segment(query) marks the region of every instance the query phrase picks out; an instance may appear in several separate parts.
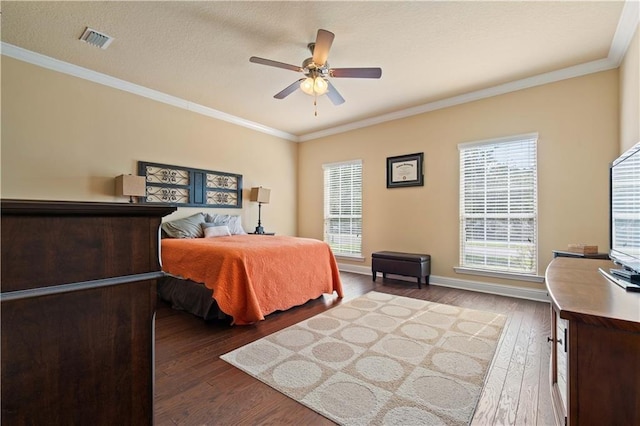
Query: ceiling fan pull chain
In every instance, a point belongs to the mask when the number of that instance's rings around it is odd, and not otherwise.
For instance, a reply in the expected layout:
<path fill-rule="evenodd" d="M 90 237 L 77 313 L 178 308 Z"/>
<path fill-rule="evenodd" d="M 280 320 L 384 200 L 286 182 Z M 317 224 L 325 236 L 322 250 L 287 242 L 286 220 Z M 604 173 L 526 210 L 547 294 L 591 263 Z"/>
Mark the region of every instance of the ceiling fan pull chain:
<path fill-rule="evenodd" d="M 316 116 L 318 115 L 317 113 L 317 94 L 315 94 L 314 97 L 314 116 L 318 117 Z"/>

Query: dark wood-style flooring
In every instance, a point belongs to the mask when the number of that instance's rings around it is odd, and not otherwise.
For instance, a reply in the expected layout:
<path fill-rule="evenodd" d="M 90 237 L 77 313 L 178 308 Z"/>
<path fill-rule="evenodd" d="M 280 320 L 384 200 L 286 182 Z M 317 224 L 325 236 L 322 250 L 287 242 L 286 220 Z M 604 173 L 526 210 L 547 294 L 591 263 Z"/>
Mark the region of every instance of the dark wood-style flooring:
<path fill-rule="evenodd" d="M 224 323 L 206 322 L 189 314 L 173 310 L 166 303 L 159 301 L 156 320 L 155 401 L 155 425 L 287 425 L 329 425 L 334 423 L 219 359 L 220 355 L 324 311 L 342 302 L 334 296 L 325 295 L 300 307 L 270 315 L 266 320 L 251 326 L 229 326 Z M 370 276 L 341 272 L 346 301 L 373 290 L 463 307 L 499 312 L 509 316 L 473 420 L 473 425 L 553 425 L 549 379 L 549 360 L 551 344 L 546 341 L 550 333 L 549 304 L 447 288 L 434 285 L 418 290 L 414 284 L 403 281 L 389 280 L 383 285 L 380 281 L 373 283 Z"/>

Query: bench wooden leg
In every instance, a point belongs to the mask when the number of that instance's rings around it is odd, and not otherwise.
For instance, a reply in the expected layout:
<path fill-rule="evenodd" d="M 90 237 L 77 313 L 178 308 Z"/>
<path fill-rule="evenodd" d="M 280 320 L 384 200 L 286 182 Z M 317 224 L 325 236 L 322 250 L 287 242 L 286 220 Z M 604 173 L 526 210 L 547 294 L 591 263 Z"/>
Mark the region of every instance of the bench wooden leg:
<path fill-rule="evenodd" d="M 377 271 L 372 271 L 372 276 L 373 282 L 375 282 L 377 277 Z"/>
<path fill-rule="evenodd" d="M 418 288 L 421 289 L 421 278 L 419 277 L 417 278 Z"/>

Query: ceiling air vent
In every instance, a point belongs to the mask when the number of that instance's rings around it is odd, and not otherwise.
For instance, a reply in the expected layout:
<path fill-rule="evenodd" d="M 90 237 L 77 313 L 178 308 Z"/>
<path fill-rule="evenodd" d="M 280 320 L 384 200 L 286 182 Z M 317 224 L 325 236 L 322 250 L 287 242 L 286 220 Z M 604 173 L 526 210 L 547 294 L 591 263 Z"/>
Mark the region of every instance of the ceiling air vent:
<path fill-rule="evenodd" d="M 80 38 L 83 41 L 94 46 L 98 47 L 102 49 L 106 49 L 114 39 L 114 38 L 103 33 L 101 33 L 88 27 L 87 27 L 84 32 Z"/>

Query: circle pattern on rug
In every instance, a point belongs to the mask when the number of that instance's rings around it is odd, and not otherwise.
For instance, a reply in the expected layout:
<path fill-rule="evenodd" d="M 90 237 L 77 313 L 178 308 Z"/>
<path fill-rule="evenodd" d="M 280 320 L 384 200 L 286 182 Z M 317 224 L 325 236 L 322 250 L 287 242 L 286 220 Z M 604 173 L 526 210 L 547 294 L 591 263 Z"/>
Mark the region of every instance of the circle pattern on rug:
<path fill-rule="evenodd" d="M 444 347 L 466 353 L 483 355 L 489 353 L 491 350 L 491 346 L 486 342 L 479 339 L 466 337 L 467 336 L 449 336 L 446 340 Z"/>
<path fill-rule="evenodd" d="M 431 312 L 427 312 L 416 317 L 416 321 L 421 322 L 427 324 L 438 326 L 438 325 L 443 326 L 451 324 L 454 320 L 454 318 L 449 316 L 437 313 Z"/>
<path fill-rule="evenodd" d="M 426 302 L 422 300 L 409 298 L 401 298 L 393 301 L 394 304 L 414 309 L 419 309 L 425 306 Z"/>
<path fill-rule="evenodd" d="M 404 370 L 401 364 L 394 360 L 389 358 L 375 356 L 371 356 L 360 359 L 356 364 L 356 370 L 367 379 L 379 382 L 389 382 L 399 380 L 404 375 Z"/>
<path fill-rule="evenodd" d="M 456 306 L 438 304 L 434 304 L 431 308 L 430 311 L 442 314 L 449 315 L 456 315 L 460 312 L 460 308 L 454 307 Z"/>
<path fill-rule="evenodd" d="M 332 330 L 337 328 L 340 326 L 340 322 L 338 320 L 321 316 L 319 317 L 313 318 L 307 321 L 306 323 L 309 328 L 320 331 Z"/>
<path fill-rule="evenodd" d="M 473 322 L 464 321 L 457 324 L 457 328 L 462 331 L 467 333 L 484 337 L 489 337 L 497 335 L 497 329 L 494 327 L 489 325 Z"/>
<path fill-rule="evenodd" d="M 462 385 L 448 378 L 437 376 L 423 376 L 414 380 L 412 384 L 416 396 L 428 403 L 444 409 L 457 409 L 468 406 L 473 402 L 473 398 L 469 391 Z"/>
<path fill-rule="evenodd" d="M 351 302 L 351 305 L 362 309 L 371 309 L 375 308 L 380 305 L 379 304 L 373 301 L 372 301 L 364 299 L 360 300 L 355 300 Z"/>
<path fill-rule="evenodd" d="M 475 360 L 465 355 L 457 353 L 447 352 L 442 352 L 434 355 L 432 358 L 432 362 L 441 370 L 448 373 L 466 377 L 478 375 L 482 372 L 482 366 Z"/>
<path fill-rule="evenodd" d="M 349 327 L 341 330 L 341 336 L 346 340 L 352 343 L 369 343 L 374 341 L 378 338 L 378 334 L 376 331 L 369 328 L 361 327 Z"/>
<path fill-rule="evenodd" d="M 415 407 L 398 407 L 392 409 L 387 412 L 383 419 L 383 424 L 393 426 L 416 426 L 421 425 L 440 426 L 444 426 L 446 425 L 440 418 L 433 414 Z"/>
<path fill-rule="evenodd" d="M 390 328 L 395 326 L 399 323 L 397 320 L 391 317 L 383 315 L 377 314 L 370 314 L 362 320 L 368 325 L 374 328 Z"/>
<path fill-rule="evenodd" d="M 433 328 L 426 325 L 412 323 L 410 324 L 403 325 L 400 329 L 404 334 L 411 338 L 419 340 L 430 340 L 436 338 L 439 334 L 437 330 Z"/>
<path fill-rule="evenodd" d="M 321 404 L 326 411 L 340 418 L 360 418 L 374 410 L 376 404 L 376 396 L 371 390 L 357 383 L 347 382 L 338 382 L 327 385 L 321 397 Z"/>
<path fill-rule="evenodd" d="M 236 360 L 239 364 L 247 366 L 258 366 L 266 364 L 272 360 L 276 359 L 279 355 L 278 349 L 270 345 L 260 344 L 249 346 L 237 353 Z"/>
<path fill-rule="evenodd" d="M 421 345 L 413 341 L 407 339 L 397 338 L 390 338 L 382 342 L 382 348 L 390 354 L 402 358 L 414 358 L 425 354 L 426 349 Z"/>
<path fill-rule="evenodd" d="M 275 340 L 280 344 L 287 347 L 302 347 L 306 346 L 310 344 L 314 341 L 314 336 L 311 332 L 304 330 L 297 330 L 286 330 L 282 332 L 277 335 Z"/>
<path fill-rule="evenodd" d="M 410 315 L 411 315 L 412 311 L 406 308 L 398 306 L 394 306 L 393 305 L 389 306 L 384 306 L 384 307 L 380 309 L 380 311 L 388 315 L 396 317 L 406 317 Z"/>
<path fill-rule="evenodd" d="M 296 388 L 307 387 L 312 385 L 319 381 L 322 375 L 322 371 L 320 367 L 313 362 L 301 360 L 296 360 L 292 361 L 286 361 L 276 367 L 272 374 L 274 381 L 281 386 L 289 388 Z"/>
<path fill-rule="evenodd" d="M 324 342 L 326 343 L 321 343 L 313 347 L 311 351 L 314 356 L 321 361 L 330 362 L 342 362 L 348 360 L 354 355 L 354 351 L 351 347 L 344 343 L 338 342 Z"/>
<path fill-rule="evenodd" d="M 335 317 L 347 320 L 351 320 L 352 319 L 357 318 L 362 315 L 362 312 L 359 310 L 346 307 L 339 307 L 328 311 L 328 315 L 329 314 Z"/>
<path fill-rule="evenodd" d="M 372 293 L 368 293 L 367 292 L 366 297 L 373 300 L 386 301 L 387 301 L 393 298 L 393 296 L 385 293 L 373 292 Z"/>

